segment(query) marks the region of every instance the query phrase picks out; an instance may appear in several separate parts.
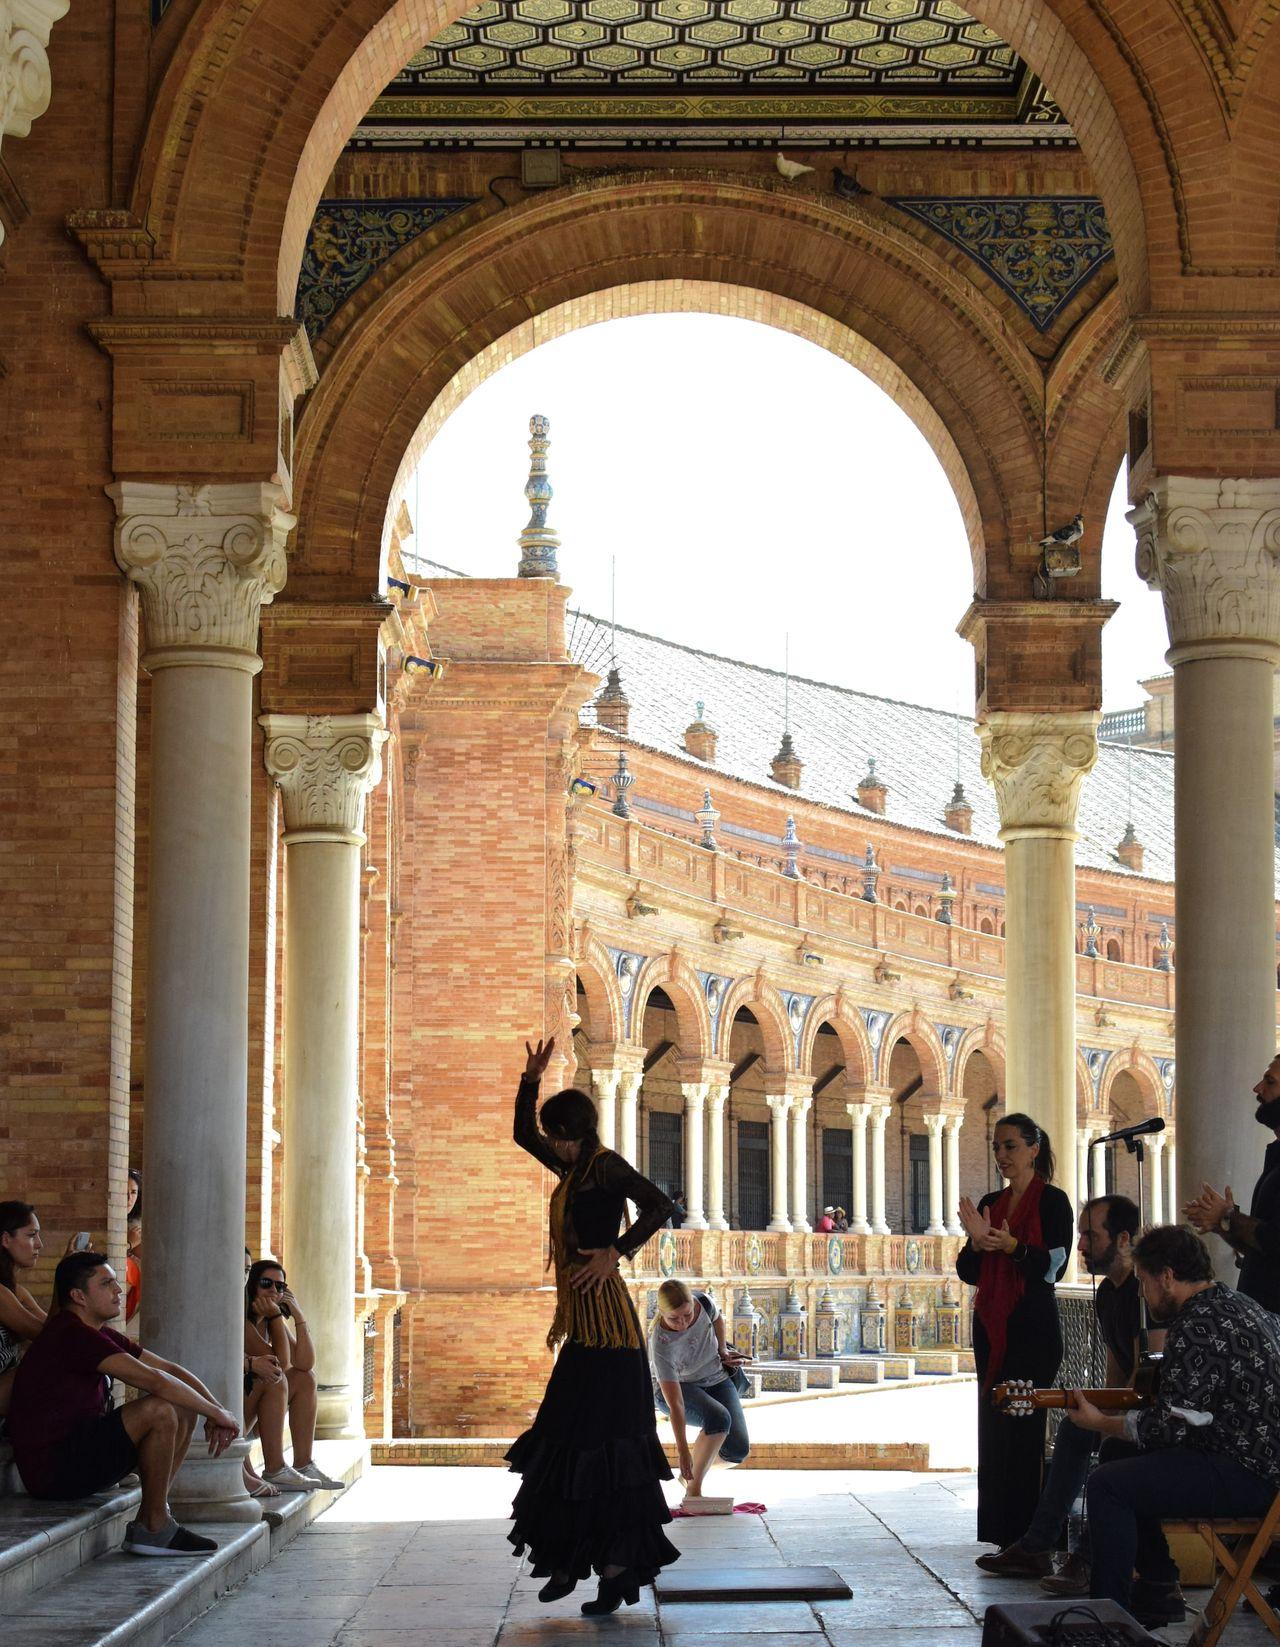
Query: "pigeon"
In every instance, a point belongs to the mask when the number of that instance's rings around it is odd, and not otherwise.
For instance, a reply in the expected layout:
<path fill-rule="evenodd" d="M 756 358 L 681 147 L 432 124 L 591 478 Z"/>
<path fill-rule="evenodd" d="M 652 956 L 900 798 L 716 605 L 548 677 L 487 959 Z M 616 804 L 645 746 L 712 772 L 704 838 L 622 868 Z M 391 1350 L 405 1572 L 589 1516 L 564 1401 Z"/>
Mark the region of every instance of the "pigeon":
<path fill-rule="evenodd" d="M 815 168 L 811 166 L 789 160 L 779 152 L 776 157 L 776 168 L 780 175 L 788 181 L 794 181 L 807 173 L 813 172 Z"/>
<path fill-rule="evenodd" d="M 1059 528 L 1039 540 L 1039 546 L 1045 549 L 1070 546 L 1078 542 L 1084 534 L 1084 517 L 1079 512 L 1070 523 Z"/>
<path fill-rule="evenodd" d="M 858 182 L 855 173 L 846 172 L 838 166 L 833 168 L 833 191 L 842 198 L 851 200 L 870 195 L 871 192 Z"/>

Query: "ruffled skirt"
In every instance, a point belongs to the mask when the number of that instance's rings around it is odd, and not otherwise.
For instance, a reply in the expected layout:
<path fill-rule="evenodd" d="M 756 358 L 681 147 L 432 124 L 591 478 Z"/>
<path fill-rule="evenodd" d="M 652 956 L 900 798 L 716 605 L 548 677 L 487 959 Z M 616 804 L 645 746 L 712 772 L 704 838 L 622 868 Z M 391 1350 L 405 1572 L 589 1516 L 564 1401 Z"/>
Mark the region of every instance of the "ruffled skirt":
<path fill-rule="evenodd" d="M 512 1470 L 524 1477 L 513 1502 L 510 1541 L 517 1556 L 530 1551 L 533 1577 L 546 1577 L 558 1571 L 581 1581 L 610 1564 L 633 1569 L 641 1584 L 650 1584 L 660 1568 L 678 1559 L 679 1552 L 662 1530 L 672 1519 L 659 1484 L 673 1476 L 658 1440 L 648 1361 L 643 1349 L 596 1349 L 568 1340 L 562 1346 L 533 1426 L 516 1440 L 506 1456 Z"/>

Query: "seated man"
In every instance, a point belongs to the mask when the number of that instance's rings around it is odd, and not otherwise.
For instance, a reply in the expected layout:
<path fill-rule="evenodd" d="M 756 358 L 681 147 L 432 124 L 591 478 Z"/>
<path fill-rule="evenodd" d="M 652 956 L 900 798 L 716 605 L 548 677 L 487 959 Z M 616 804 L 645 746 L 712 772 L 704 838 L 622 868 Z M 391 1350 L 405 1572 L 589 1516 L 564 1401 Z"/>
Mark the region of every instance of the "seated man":
<path fill-rule="evenodd" d="M 1215 1281 L 1208 1249 L 1196 1233 L 1172 1225 L 1149 1230 L 1134 1246 L 1134 1264 L 1151 1318 L 1167 1325 L 1160 1389 L 1150 1408 L 1122 1414 L 1103 1413 L 1075 1392 L 1074 1423 L 1099 1435 L 1130 1439 L 1142 1450 L 1135 1456 L 1099 1465 L 1088 1482 L 1087 1501 L 1092 1547 L 1092 1596 L 1117 1601 L 1148 1627 L 1181 1620 L 1185 1613 L 1161 1520 L 1203 1517 L 1260 1518 L 1280 1490 L 1280 1320 L 1256 1302 Z"/>
<path fill-rule="evenodd" d="M 56 1308 L 21 1362 L 14 1384 L 8 1424 L 18 1471 L 29 1494 L 41 1499 L 79 1499 L 111 1485 L 136 1469 L 142 1482 L 142 1500 L 137 1519 L 126 1530 L 123 1548 L 132 1554 L 161 1557 L 212 1553 L 217 1544 L 178 1525 L 169 1512 L 168 1489 L 185 1455 L 197 1416 L 204 1416 L 210 1455 L 219 1456 L 239 1433 L 238 1422 L 189 1371 L 140 1348 L 106 1324 L 120 1315 L 123 1289 L 103 1254 L 77 1251 L 60 1260 L 53 1279 Z M 110 1380 L 116 1377 L 147 1393 L 119 1407 L 109 1406 Z"/>
<path fill-rule="evenodd" d="M 1080 1211 L 1078 1252 L 1083 1266 L 1091 1276 L 1101 1276 L 1094 1299 L 1098 1331 L 1106 1350 L 1106 1384 L 1112 1388 L 1131 1384 L 1136 1366 L 1139 1323 L 1138 1283 L 1133 1270 L 1132 1249 L 1139 1227 L 1139 1208 L 1127 1197 L 1113 1193 L 1088 1200 Z M 1050 1470 L 1032 1520 L 1022 1537 L 1002 1550 L 977 1557 L 977 1565 L 990 1573 L 1013 1577 L 1043 1577 L 1045 1590 L 1056 1595 L 1088 1595 L 1088 1565 L 1083 1555 L 1070 1555 L 1059 1574 L 1051 1577 L 1051 1552 L 1058 1548 L 1066 1518 L 1081 1492 L 1100 1438 L 1094 1434 L 1064 1422 L 1057 1431 Z M 1164 1334 L 1151 1333 L 1151 1349 L 1158 1349 Z M 1109 1441 L 1108 1457 L 1127 1444 Z"/>

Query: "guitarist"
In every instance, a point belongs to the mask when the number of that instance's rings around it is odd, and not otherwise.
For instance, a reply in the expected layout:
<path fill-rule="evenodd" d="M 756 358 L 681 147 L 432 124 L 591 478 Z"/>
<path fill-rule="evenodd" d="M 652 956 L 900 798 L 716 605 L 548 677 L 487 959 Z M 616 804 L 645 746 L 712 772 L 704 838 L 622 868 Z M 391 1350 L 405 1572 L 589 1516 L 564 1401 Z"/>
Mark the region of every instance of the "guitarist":
<path fill-rule="evenodd" d="M 1091 1595 L 1116 1601 L 1148 1628 L 1180 1621 L 1186 1614 L 1160 1519 L 1262 1517 L 1280 1489 L 1280 1320 L 1253 1300 L 1215 1281 L 1208 1247 L 1196 1233 L 1173 1225 L 1146 1231 L 1133 1248 L 1134 1267 L 1152 1320 L 1167 1325 L 1160 1390 L 1148 1409 L 1104 1414 L 1077 1391 L 1069 1417 L 1084 1430 L 1137 1443 L 1139 1455 L 1098 1465 L 1088 1481 L 1087 1502 L 1093 1552 Z"/>
<path fill-rule="evenodd" d="M 1106 1383 L 1110 1388 L 1131 1385 L 1136 1368 L 1139 1321 L 1138 1283 L 1133 1269 L 1132 1250 L 1139 1228 L 1139 1207 L 1126 1196 L 1110 1194 L 1088 1201 L 1080 1212 L 1078 1251 L 1083 1268 L 1092 1276 L 1101 1278 L 1094 1296 L 1098 1332 L 1106 1349 Z M 1052 1575 L 1052 1552 L 1059 1548 L 1066 1519 L 1083 1486 L 1100 1437 L 1064 1422 L 1057 1431 L 1049 1473 L 1030 1523 L 1018 1541 L 999 1552 L 977 1557 L 977 1565 L 988 1572 L 1013 1577 L 1040 1577 L 1047 1593 L 1065 1596 L 1089 1594 L 1088 1564 L 1084 1554 L 1070 1554 L 1056 1575 Z M 1111 1442 L 1109 1450 L 1124 1444 Z"/>

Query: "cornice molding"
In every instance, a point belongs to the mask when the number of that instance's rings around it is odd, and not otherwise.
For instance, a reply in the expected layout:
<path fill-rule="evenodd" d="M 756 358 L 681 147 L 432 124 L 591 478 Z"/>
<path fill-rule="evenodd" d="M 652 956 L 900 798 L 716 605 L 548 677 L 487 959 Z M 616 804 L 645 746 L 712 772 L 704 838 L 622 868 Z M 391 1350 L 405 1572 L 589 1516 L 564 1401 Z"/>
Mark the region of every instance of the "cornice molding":
<path fill-rule="evenodd" d="M 989 715 L 979 728 L 982 771 L 995 790 L 1001 823 L 1001 840 L 1042 837 L 1074 839 L 1080 783 L 1096 762 L 1098 712 L 1088 711 L 1060 714 L 999 711 Z"/>
<path fill-rule="evenodd" d="M 71 0 L 0 0 L 0 146 L 5 136 L 27 137 L 34 121 L 48 109 L 52 94 L 52 76 L 46 49 L 53 26 L 68 12 Z M 0 243 L 5 233 L 0 224 Z"/>
<path fill-rule="evenodd" d="M 128 578 L 140 587 L 146 626 L 147 650 L 143 663 L 152 672 L 161 667 L 199 663 L 240 668 L 255 674 L 261 666 L 257 652 L 260 611 L 284 585 L 286 574 L 285 542 L 296 521 L 282 506 L 284 489 L 275 483 L 187 484 L 121 481 L 105 488 L 116 506 L 115 559 Z"/>
<path fill-rule="evenodd" d="M 1208 656 L 1255 656 L 1280 664 L 1280 479 L 1228 479 L 1161 475 L 1127 517 L 1137 533 L 1136 567 L 1139 577 L 1162 594 L 1171 643 L 1170 663 Z"/>
<path fill-rule="evenodd" d="M 382 749 L 388 735 L 379 715 L 293 715 L 265 714 L 258 719 L 266 734 L 265 766 L 282 793 L 287 844 L 318 840 L 360 845 L 364 841 L 363 824 L 366 797 L 381 779 Z"/>

